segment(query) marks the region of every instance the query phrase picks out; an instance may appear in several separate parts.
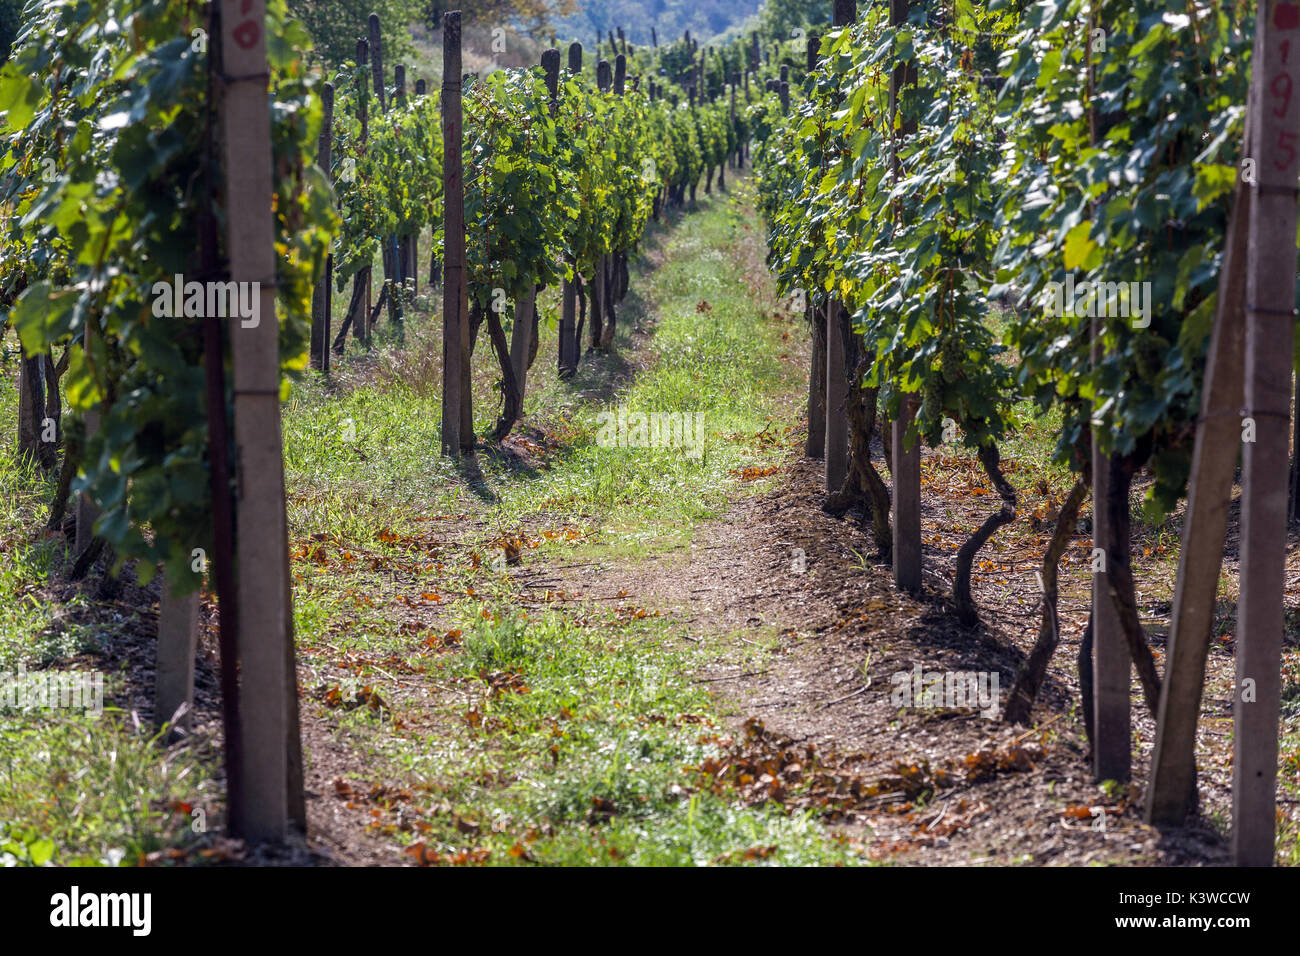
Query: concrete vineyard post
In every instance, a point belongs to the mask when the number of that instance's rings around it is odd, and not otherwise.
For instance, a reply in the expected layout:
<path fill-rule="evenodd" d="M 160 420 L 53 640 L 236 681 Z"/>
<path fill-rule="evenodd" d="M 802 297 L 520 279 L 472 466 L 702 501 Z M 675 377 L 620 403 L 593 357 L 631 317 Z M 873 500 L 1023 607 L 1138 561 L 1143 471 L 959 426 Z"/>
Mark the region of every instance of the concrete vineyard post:
<path fill-rule="evenodd" d="M 1297 184 L 1300 179 L 1300 153 L 1292 146 L 1300 129 L 1300 97 L 1293 94 L 1300 77 L 1300 62 L 1290 59 L 1300 46 L 1300 22 L 1280 16 L 1281 3 L 1270 0 L 1258 4 L 1251 84 L 1252 157 L 1258 158 L 1247 244 L 1244 374 L 1244 415 L 1255 422 L 1255 441 L 1244 443 L 1242 471 L 1240 569 L 1234 701 L 1232 832 L 1232 859 L 1237 866 L 1266 866 L 1274 863 L 1282 650 L 1286 577 L 1287 515 L 1292 357 L 1295 315 Z"/>
<path fill-rule="evenodd" d="M 459 11 L 449 11 L 443 16 L 443 52 L 442 125 L 444 149 L 443 176 L 444 195 L 443 360 L 443 390 L 441 433 L 442 455 L 459 456 L 466 436 L 462 435 L 462 391 L 468 348 L 468 294 L 465 271 L 464 195 L 462 159 L 462 98 L 461 17 Z"/>
<path fill-rule="evenodd" d="M 825 402 L 825 434 L 824 451 L 826 491 L 833 494 L 841 489 L 847 475 L 848 457 L 848 425 L 846 408 L 847 392 L 847 375 L 845 365 L 845 343 L 841 328 L 841 311 L 844 307 L 838 298 L 829 298 L 825 310 L 826 367 Z M 856 12 L 855 0 L 833 0 L 833 24 L 838 27 L 851 22 Z M 759 50 L 758 37 L 756 31 L 753 35 L 753 48 L 756 60 Z M 775 81 L 770 79 L 765 83 L 768 90 L 772 90 Z"/>
<path fill-rule="evenodd" d="M 75 540 L 74 549 L 79 556 L 90 546 L 93 537 L 93 526 L 99 515 L 99 511 L 87 491 L 82 491 L 77 496 L 75 511 Z M 83 418 L 87 440 L 99 432 L 100 414 L 97 408 L 84 414 Z M 90 348 L 91 328 L 88 324 L 83 339 L 88 352 Z"/>
<path fill-rule="evenodd" d="M 356 49 L 357 72 L 356 85 L 357 112 L 360 129 L 357 146 L 364 152 L 368 139 L 368 128 L 369 112 L 366 80 L 364 71 L 369 62 L 369 41 L 363 38 L 357 40 Z M 369 317 L 372 306 L 371 269 L 367 267 L 357 274 L 355 282 L 365 281 L 364 303 L 359 303 L 359 314 L 353 317 L 353 334 L 359 342 L 369 344 Z"/>
<path fill-rule="evenodd" d="M 905 398 L 900 407 L 898 418 L 891 423 L 891 447 L 893 574 L 896 586 L 911 593 L 919 592 L 921 584 L 920 460 L 921 444 L 918 435 L 908 448 L 907 432 L 914 419 L 918 404 L 914 399 Z M 890 82 L 890 113 L 897 116 L 902 87 L 915 84 L 915 71 L 910 62 L 895 63 Z M 897 30 L 906 24 L 909 12 L 908 0 L 890 0 L 890 26 Z M 850 0 L 836 0 L 836 25 L 849 26 L 856 20 L 856 4 Z M 896 180 L 900 173 L 897 157 L 897 136 L 891 148 L 891 174 Z M 915 125 L 911 120 L 902 123 L 898 133 L 902 137 L 913 133 Z"/>
<path fill-rule="evenodd" d="M 516 301 L 510 348 L 510 358 L 519 392 L 521 406 L 525 394 L 529 352 L 531 348 L 536 292 L 535 288 L 531 283 Z"/>
<path fill-rule="evenodd" d="M 613 335 L 613 305 L 609 291 L 610 258 L 612 254 L 606 253 L 599 258 L 596 267 L 596 273 L 593 283 L 593 301 L 591 335 L 592 346 L 607 347 Z M 597 87 L 600 92 L 606 94 L 610 92 L 612 83 L 611 66 L 608 60 L 602 59 L 597 63 Z"/>
<path fill-rule="evenodd" d="M 811 357 L 808 396 L 808 434 L 805 447 L 805 456 L 815 459 L 822 459 L 824 454 L 826 431 L 826 419 L 825 412 L 827 359 L 825 345 L 825 325 L 816 306 L 809 302 L 806 307 L 806 316 L 809 320 L 813 340 L 810 352 Z"/>
<path fill-rule="evenodd" d="M 840 327 L 839 312 L 841 307 L 838 299 L 829 298 L 824 310 L 826 370 L 824 415 L 825 419 L 824 459 L 826 492 L 831 493 L 839 491 L 847 475 L 847 418 L 845 405 L 847 396 L 847 379 L 845 369 L 844 342 Z"/>
<path fill-rule="evenodd" d="M 382 56 L 382 44 L 381 23 L 378 14 L 372 12 L 368 18 L 368 34 L 370 53 L 370 61 L 375 94 L 378 100 L 380 112 L 387 112 L 387 107 Z"/>
<path fill-rule="evenodd" d="M 329 312 L 332 290 L 327 268 L 316 286 L 313 295 L 310 357 L 312 367 L 322 371 L 328 371 L 330 344 L 330 319 Z M 329 180 L 331 163 L 331 141 L 334 101 L 334 86 L 327 82 L 322 87 L 322 128 L 318 143 L 317 164 Z"/>
<path fill-rule="evenodd" d="M 222 0 L 221 56 L 224 90 L 220 103 L 222 133 L 226 155 L 227 239 L 231 281 L 259 283 L 261 320 L 255 327 L 232 327 L 236 458 L 239 463 L 236 500 L 240 745 L 244 761 L 241 836 L 251 841 L 281 841 L 290 827 L 305 829 L 293 643 L 280 412 L 279 324 L 275 321 L 276 260 L 272 214 L 272 167 L 264 0 Z"/>
<path fill-rule="evenodd" d="M 1130 726 L 1131 658 L 1114 605 L 1109 596 L 1105 562 L 1110 549 L 1108 510 L 1109 456 L 1100 451 L 1098 429 L 1094 428 L 1092 458 L 1093 492 L 1093 542 L 1095 559 L 1092 577 L 1093 685 L 1093 778 L 1098 781 L 1109 779 L 1127 782 L 1131 773 L 1131 735 Z M 1100 362 L 1102 322 L 1094 319 L 1092 323 L 1093 363 Z"/>
<path fill-rule="evenodd" d="M 558 374 L 561 379 L 567 379 L 576 373 L 580 350 L 580 344 L 577 340 L 576 316 L 577 312 L 577 274 L 563 279 L 561 291 L 561 313 L 558 331 Z M 575 41 L 570 46 L 568 52 L 568 67 L 570 74 L 576 76 L 582 72 L 583 50 L 581 43 Z M 571 260 L 568 264 L 571 270 L 574 264 Z"/>
<path fill-rule="evenodd" d="M 398 237 L 397 280 L 404 290 L 408 279 L 412 283 L 410 291 L 413 296 L 418 291 L 417 274 L 418 250 L 416 246 L 419 236 L 413 233 Z M 395 86 L 394 101 L 398 107 L 405 107 L 407 103 L 406 74 L 405 64 L 398 64 L 395 68 Z"/>
<path fill-rule="evenodd" d="M 188 712 L 193 706 L 195 659 L 199 622 L 199 592 L 195 591 L 183 596 L 175 596 L 171 579 L 164 573 L 159 604 L 155 665 L 154 724 L 159 727 L 172 720 L 182 706 L 186 706 L 187 714 L 178 718 L 173 724 L 173 729 L 182 728 L 189 723 Z"/>
<path fill-rule="evenodd" d="M 915 399 L 907 398 L 902 402 L 898 419 L 891 423 L 893 500 L 893 574 L 896 587 L 913 594 L 920 591 L 922 566 L 920 504 L 920 437 L 916 435 L 910 448 L 906 447 L 907 430 L 914 420 L 918 404 Z"/>
<path fill-rule="evenodd" d="M 1241 435 L 1240 413 L 1243 397 L 1245 260 L 1252 193 L 1239 177 L 1229 222 L 1194 448 L 1155 741 L 1145 803 L 1145 822 L 1157 826 L 1181 826 L 1193 806 L 1196 734 L 1227 529 L 1233 479 Z"/>
<path fill-rule="evenodd" d="M 733 132 L 737 129 L 736 94 L 737 83 L 739 78 L 737 74 L 733 74 L 729 86 L 729 119 Z M 739 135 L 737 136 L 736 145 L 729 158 L 734 168 L 739 168 L 739 156 L 741 147 Z"/>

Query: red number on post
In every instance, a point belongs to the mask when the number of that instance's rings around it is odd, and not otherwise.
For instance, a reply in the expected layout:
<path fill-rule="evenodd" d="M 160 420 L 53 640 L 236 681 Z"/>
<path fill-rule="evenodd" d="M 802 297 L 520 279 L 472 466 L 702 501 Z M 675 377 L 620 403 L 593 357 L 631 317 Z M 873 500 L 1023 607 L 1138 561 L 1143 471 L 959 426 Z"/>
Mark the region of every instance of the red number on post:
<path fill-rule="evenodd" d="M 1288 155 L 1285 161 L 1275 159 L 1275 166 L 1280 170 L 1284 170 L 1290 167 L 1296 156 L 1296 150 L 1292 143 L 1296 138 L 1296 134 L 1285 131 L 1279 131 L 1278 135 L 1277 146 L 1287 151 Z"/>
<path fill-rule="evenodd" d="M 1292 80 L 1288 73 L 1281 73 L 1274 77 L 1270 84 L 1270 91 L 1274 97 L 1281 98 L 1283 102 L 1274 108 L 1273 115 L 1280 118 L 1285 116 L 1288 110 L 1292 93 Z"/>
<path fill-rule="evenodd" d="M 240 24 L 234 29 L 232 34 L 237 44 L 245 50 L 250 49 L 254 46 L 260 37 L 260 29 L 255 21 L 249 20 Z"/>

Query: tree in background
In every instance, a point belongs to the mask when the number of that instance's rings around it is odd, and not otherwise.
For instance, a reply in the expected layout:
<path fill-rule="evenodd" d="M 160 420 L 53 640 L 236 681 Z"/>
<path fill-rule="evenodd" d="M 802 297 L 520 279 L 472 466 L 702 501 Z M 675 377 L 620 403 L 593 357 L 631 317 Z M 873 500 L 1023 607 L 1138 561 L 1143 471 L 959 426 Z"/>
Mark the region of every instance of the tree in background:
<path fill-rule="evenodd" d="M 353 62 L 356 54 L 356 40 L 367 37 L 369 15 L 374 12 L 380 16 L 385 61 L 396 63 L 413 52 L 409 25 L 419 18 L 422 12 L 422 0 L 287 0 L 290 15 L 306 27 L 314 42 L 313 58 L 334 67 Z"/>
<path fill-rule="evenodd" d="M 509 24 L 532 36 L 548 32 L 557 19 L 574 15 L 578 5 L 576 0 L 477 0 L 472 4 L 462 4 L 457 0 L 423 0 L 423 19 L 431 31 L 441 27 L 442 14 L 448 10 L 461 9 L 464 21 L 475 25 Z"/>
<path fill-rule="evenodd" d="M 8 57 L 11 46 L 19 31 L 22 20 L 22 12 L 25 0 L 0 0 L 0 63 L 4 62 Z"/>
<path fill-rule="evenodd" d="M 561 38 L 576 38 L 587 44 L 598 32 L 604 42 L 609 31 L 622 26 L 630 43 L 649 46 L 651 39 L 651 26 L 655 28 L 660 43 L 665 44 L 681 38 L 684 30 L 690 30 L 693 37 L 705 42 L 730 30 L 739 29 L 744 21 L 758 13 L 762 0 L 578 0 L 578 12 L 556 24 Z"/>
<path fill-rule="evenodd" d="M 760 29 L 765 36 L 779 36 L 789 37 L 789 31 L 796 28 L 807 29 L 810 25 L 830 26 L 832 5 L 824 0 L 767 0 L 760 14 Z"/>

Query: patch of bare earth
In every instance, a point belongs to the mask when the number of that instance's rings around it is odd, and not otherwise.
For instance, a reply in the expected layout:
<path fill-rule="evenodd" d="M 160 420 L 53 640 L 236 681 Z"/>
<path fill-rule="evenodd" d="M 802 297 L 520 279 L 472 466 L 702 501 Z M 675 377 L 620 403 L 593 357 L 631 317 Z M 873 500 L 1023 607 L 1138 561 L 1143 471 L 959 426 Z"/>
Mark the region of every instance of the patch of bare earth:
<path fill-rule="evenodd" d="M 954 550 L 940 534 L 927 538 L 924 589 L 916 600 L 894 589 L 890 570 L 871 559 L 875 549 L 861 514 L 834 519 L 823 512 L 822 464 L 794 454 L 803 439 L 791 432 L 791 453 L 772 490 L 736 501 L 720 520 L 699 525 L 690 547 L 646 556 L 641 560 L 549 569 L 575 598 L 644 605 L 682 623 L 685 640 L 719 642 L 722 654 L 695 679 L 706 683 L 730 714 L 724 756 L 707 770 L 736 784 L 747 799 L 814 808 L 879 861 L 913 865 L 1030 864 L 1200 865 L 1226 862 L 1226 843 L 1206 822 L 1166 836 L 1142 824 L 1142 791 L 1137 785 L 1105 793 L 1091 781 L 1086 737 L 1074 703 L 1079 699 L 1076 660 L 1087 604 L 1077 599 L 1062 608 L 1062 639 L 1034 713 L 1034 727 L 1011 727 L 969 708 L 915 708 L 891 702 L 895 673 L 997 672 L 1003 698 L 1037 631 L 1036 554 L 1026 550 L 1013 576 L 991 561 L 973 580 L 982 620 L 974 630 L 957 625 L 949 597 Z M 997 499 L 925 488 L 922 522 L 928 530 L 973 528 Z M 1203 817 L 1226 808 L 1229 780 L 1222 752 L 1209 762 L 1200 747 Z M 1138 693 L 1133 694 L 1134 780 L 1144 781 L 1155 729 Z M 1222 748 L 1221 707 L 1210 690 L 1202 722 L 1202 742 Z M 1230 682 L 1231 657 L 1214 654 L 1208 684 L 1216 687 L 1226 660 Z"/>

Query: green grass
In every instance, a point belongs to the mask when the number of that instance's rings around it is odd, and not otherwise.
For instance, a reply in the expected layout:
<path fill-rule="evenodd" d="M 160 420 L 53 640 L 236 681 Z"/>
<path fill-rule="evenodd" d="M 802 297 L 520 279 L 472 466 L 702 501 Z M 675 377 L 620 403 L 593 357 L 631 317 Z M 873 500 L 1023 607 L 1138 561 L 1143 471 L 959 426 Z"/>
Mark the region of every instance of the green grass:
<path fill-rule="evenodd" d="M 187 842 L 194 835 L 191 819 L 172 810 L 175 801 L 214 806 L 210 767 L 190 746 L 162 752 L 150 735 L 112 703 L 121 696 L 122 680 L 111 673 L 105 679 L 105 709 L 102 715 L 59 709 L 12 710 L 0 705 L 4 731 L 0 736 L 0 866 L 49 862 L 60 864 L 132 864 L 143 854 Z M 62 602 L 43 585 L 55 561 L 64 559 L 65 544 L 41 533 L 53 491 L 52 480 L 18 457 L 15 445 L 17 409 L 16 364 L 8 364 L 0 378 L 0 609 L 0 681 L 6 681 L 21 668 L 27 672 L 67 666 L 68 658 L 80 658 L 74 669 L 89 669 L 84 656 L 106 646 L 126 624 L 104 626 L 90 615 L 91 601 L 78 592 Z"/>
<path fill-rule="evenodd" d="M 690 769 L 718 750 L 712 701 L 687 675 L 702 661 L 673 647 L 670 623 L 661 620 L 621 623 L 613 613 L 592 612 L 578 621 L 558 610 L 525 620 L 507 611 L 491 620 L 468 623 L 462 652 L 442 660 L 432 674 L 471 685 L 472 710 L 448 702 L 433 731 L 386 730 L 382 719 L 368 714 L 344 722 L 343 732 L 368 743 L 367 765 L 386 768 L 365 778 L 368 786 L 409 787 L 428 800 L 389 805 L 374 827 L 377 834 L 415 846 L 448 862 L 460 853 L 483 863 L 682 865 L 748 861 L 745 851 L 767 863 L 859 863 L 858 853 L 831 839 L 813 817 L 774 806 L 747 807 L 699 788 Z M 512 675 L 512 687 L 495 695 L 486 689 L 503 674 Z"/>
<path fill-rule="evenodd" d="M 328 663 L 345 648 L 387 662 L 361 671 L 341 691 L 348 698 L 369 684 L 389 707 L 332 711 L 337 730 L 367 769 L 351 785 L 381 811 L 371 825 L 376 837 L 419 849 L 426 862 L 646 865 L 855 863 L 863 859 L 808 815 L 774 806 L 745 807 L 736 795 L 703 789 L 691 768 L 717 752 L 723 727 L 716 702 L 689 676 L 730 648 L 719 639 L 685 643 L 681 625 L 630 606 L 564 603 L 525 607 L 513 581 L 482 559 L 494 537 L 523 531 L 543 543 L 526 552 L 525 564 L 622 561 L 686 547 L 696 523 L 721 514 L 729 502 L 768 483 L 738 481 L 736 471 L 775 463 L 780 453 L 758 436 L 793 425 L 801 371 L 778 359 L 791 321 L 772 319 L 771 287 L 745 273 L 748 208 L 728 197 L 714 197 L 675 227 L 653 231 L 646 249 L 662 262 L 656 270 L 633 269 L 632 293 L 620 309 L 615 356 L 588 355 L 574 380 L 561 383 L 553 371 L 555 296 L 541 297 L 546 328 L 530 378 L 525 431 L 545 444 L 545 468 L 523 471 L 480 451 L 483 482 L 476 489 L 437 456 L 439 403 L 436 375 L 408 353 L 437 347 L 437 323 L 419 314 L 407 319 L 407 354 L 392 349 L 366 360 L 380 372 L 356 386 L 342 370 L 333 389 L 298 388 L 285 424 L 294 541 L 328 530 L 342 539 L 331 552 L 354 548 L 406 563 L 396 575 L 299 560 L 295 615 L 309 663 L 329 679 Z M 617 409 L 704 413 L 704 454 L 693 459 L 680 448 L 606 448 L 597 443 L 599 411 Z M 432 590 L 443 599 L 416 615 L 422 623 L 463 634 L 457 649 L 432 652 L 413 637 L 394 637 L 396 617 L 407 612 L 391 595 Z M 484 346 L 475 355 L 476 432 L 492 424 L 494 361 Z M 348 417 L 357 425 L 357 442 L 340 439 Z M 639 351 L 634 328 L 655 331 Z M 357 592 L 376 598 L 373 607 L 356 607 Z M 541 531 L 566 528 L 575 535 L 543 538 Z"/>

